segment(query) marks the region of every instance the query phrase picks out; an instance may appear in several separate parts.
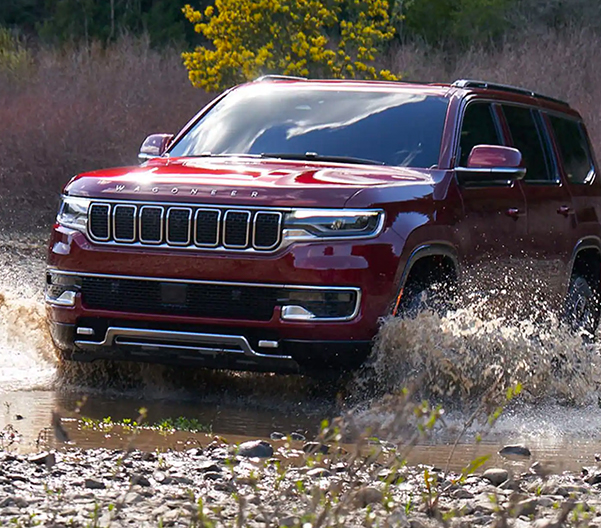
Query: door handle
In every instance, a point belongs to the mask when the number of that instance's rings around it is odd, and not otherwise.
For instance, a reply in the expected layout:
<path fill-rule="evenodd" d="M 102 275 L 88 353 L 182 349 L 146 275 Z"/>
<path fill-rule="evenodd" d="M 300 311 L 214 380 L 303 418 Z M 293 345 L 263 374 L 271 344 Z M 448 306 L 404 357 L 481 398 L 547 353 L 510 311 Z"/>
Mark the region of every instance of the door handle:
<path fill-rule="evenodd" d="M 506 215 L 512 218 L 516 219 L 523 215 L 525 213 L 523 213 L 517 208 L 510 208 L 506 210 Z"/>
<path fill-rule="evenodd" d="M 557 209 L 557 213 L 562 215 L 566 217 L 574 213 L 573 209 L 571 207 L 564 205 L 562 206 L 561 206 Z"/>

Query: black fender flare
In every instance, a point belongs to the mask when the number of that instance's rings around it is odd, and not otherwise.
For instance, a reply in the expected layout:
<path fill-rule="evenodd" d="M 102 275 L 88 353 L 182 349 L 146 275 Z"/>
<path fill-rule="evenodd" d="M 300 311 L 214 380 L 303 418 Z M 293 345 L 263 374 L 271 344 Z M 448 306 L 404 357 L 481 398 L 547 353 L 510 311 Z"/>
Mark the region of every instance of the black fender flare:
<path fill-rule="evenodd" d="M 458 280 L 460 276 L 459 256 L 456 248 L 450 243 L 442 241 L 436 241 L 419 245 L 411 253 L 400 275 L 398 282 L 398 286 L 396 295 L 390 311 L 391 315 L 396 315 L 407 279 L 412 269 L 418 261 L 424 258 L 432 256 L 443 256 L 451 259 Z"/>

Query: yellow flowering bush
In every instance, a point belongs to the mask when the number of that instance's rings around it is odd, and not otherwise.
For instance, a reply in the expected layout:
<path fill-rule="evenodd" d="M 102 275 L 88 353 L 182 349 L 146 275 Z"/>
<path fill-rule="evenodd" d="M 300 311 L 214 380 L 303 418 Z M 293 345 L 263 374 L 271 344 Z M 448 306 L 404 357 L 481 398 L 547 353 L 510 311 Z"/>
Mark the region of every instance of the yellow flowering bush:
<path fill-rule="evenodd" d="M 373 63 L 378 52 L 394 35 L 394 29 L 391 25 L 388 0 L 215 0 L 215 5 L 207 7 L 204 14 L 188 5 L 183 8 L 184 15 L 194 26 L 195 30 L 212 43 L 212 47 L 199 46 L 194 51 L 181 54 L 192 84 L 210 91 L 216 91 L 270 73 L 299 76 L 398 80 L 397 76 L 386 70 L 377 69 Z"/>

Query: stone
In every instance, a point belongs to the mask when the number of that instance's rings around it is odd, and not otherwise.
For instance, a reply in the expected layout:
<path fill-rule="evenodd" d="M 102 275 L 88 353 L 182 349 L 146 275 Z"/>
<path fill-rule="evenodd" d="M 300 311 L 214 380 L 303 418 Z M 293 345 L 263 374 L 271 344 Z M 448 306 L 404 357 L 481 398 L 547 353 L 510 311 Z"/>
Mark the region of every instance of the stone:
<path fill-rule="evenodd" d="M 507 480 L 509 476 L 509 474 L 507 470 L 500 468 L 490 468 L 485 471 L 482 476 L 485 479 L 495 486 L 498 486 Z"/>
<path fill-rule="evenodd" d="M 371 504 L 376 503 L 381 503 L 383 499 L 383 493 L 378 489 L 370 486 L 366 486 L 357 491 L 355 498 L 355 502 L 357 506 L 363 508 Z"/>
<path fill-rule="evenodd" d="M 279 440 L 283 440 L 285 437 L 286 436 L 282 433 L 278 432 L 272 432 L 270 436 L 270 439 L 275 441 Z"/>
<path fill-rule="evenodd" d="M 308 454 L 314 454 L 319 453 L 324 454 L 328 454 L 329 450 L 329 446 L 316 442 L 307 442 L 302 446 L 303 451 Z"/>
<path fill-rule="evenodd" d="M 204 478 L 207 480 L 215 481 L 221 479 L 222 477 L 222 473 L 220 472 L 207 472 L 204 474 Z"/>
<path fill-rule="evenodd" d="M 305 441 L 306 439 L 306 438 L 303 434 L 296 432 L 292 432 L 290 435 L 291 440 L 296 441 Z"/>
<path fill-rule="evenodd" d="M 332 474 L 328 469 L 319 467 L 309 469 L 306 474 L 309 477 L 313 478 L 317 478 L 330 477 Z"/>
<path fill-rule="evenodd" d="M 54 453 L 50 452 L 43 452 L 29 456 L 28 461 L 34 464 L 39 465 L 46 465 L 48 468 L 56 464 L 56 457 Z"/>
<path fill-rule="evenodd" d="M 254 458 L 268 458 L 273 456 L 274 451 L 272 446 L 268 442 L 261 440 L 257 440 L 255 441 L 248 441 L 240 444 L 237 451 L 237 455 L 245 457 Z"/>
<path fill-rule="evenodd" d="M 456 499 L 472 499 L 474 496 L 474 494 L 463 488 L 458 488 L 451 493 L 451 496 Z"/>
<path fill-rule="evenodd" d="M 198 465 L 196 469 L 201 472 L 222 472 L 223 470 L 221 466 L 211 461 L 207 461 Z"/>
<path fill-rule="evenodd" d="M 137 484 L 138 485 L 144 487 L 149 487 L 151 484 L 149 480 L 145 477 L 142 475 L 138 474 L 134 474 L 131 478 L 131 484 L 132 486 Z"/>
<path fill-rule="evenodd" d="M 594 473 L 596 474 L 591 474 L 589 475 L 584 479 L 587 484 L 593 485 L 601 483 L 601 473 Z"/>
<path fill-rule="evenodd" d="M 84 480 L 84 487 L 90 489 L 105 489 L 106 487 L 104 483 L 103 482 L 88 478 Z"/>
<path fill-rule="evenodd" d="M 525 446 L 521 445 L 506 445 L 499 451 L 499 455 L 506 457 L 522 457 L 527 458 L 531 457 L 531 452 L 529 448 Z"/>
<path fill-rule="evenodd" d="M 517 517 L 521 515 L 529 516 L 535 514 L 537 509 L 539 505 L 539 502 L 537 498 L 531 498 L 518 502 L 515 506 L 515 516 Z"/>

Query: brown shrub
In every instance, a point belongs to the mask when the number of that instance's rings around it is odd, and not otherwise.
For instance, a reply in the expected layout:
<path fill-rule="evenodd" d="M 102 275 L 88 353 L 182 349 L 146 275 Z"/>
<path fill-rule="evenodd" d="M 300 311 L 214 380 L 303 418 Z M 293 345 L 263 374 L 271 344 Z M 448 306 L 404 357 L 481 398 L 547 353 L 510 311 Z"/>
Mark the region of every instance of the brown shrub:
<path fill-rule="evenodd" d="M 107 49 L 97 46 L 67 50 L 40 49 L 33 53 L 33 63 L 18 75 L 7 73 L 0 77 L 0 182 L 2 189 L 3 226 L 33 226 L 51 223 L 61 188 L 75 173 L 111 166 L 136 164 L 138 148 L 145 137 L 152 132 L 177 132 L 209 99 L 208 95 L 191 87 L 177 50 L 154 51 L 142 40 L 125 39 Z"/>
<path fill-rule="evenodd" d="M 145 40 L 125 38 L 107 49 L 97 46 L 67 50 L 41 49 L 31 52 L 32 62 L 16 72 L 0 72 L 0 177 L 4 228 L 46 226 L 52 221 L 61 187 L 75 173 L 111 166 L 135 164 L 138 147 L 146 135 L 155 132 L 176 132 L 212 97 L 190 85 L 178 49 L 152 50 Z M 566 29 L 512 37 L 497 51 L 476 49 L 454 56 L 423 47 L 407 45 L 385 58 L 384 65 L 405 74 L 405 79 L 425 81 L 451 81 L 458 78 L 477 78 L 523 86 L 567 100 L 584 115 L 595 145 L 601 142 L 601 55 L 601 38 L 593 32 L 581 29 Z"/>

